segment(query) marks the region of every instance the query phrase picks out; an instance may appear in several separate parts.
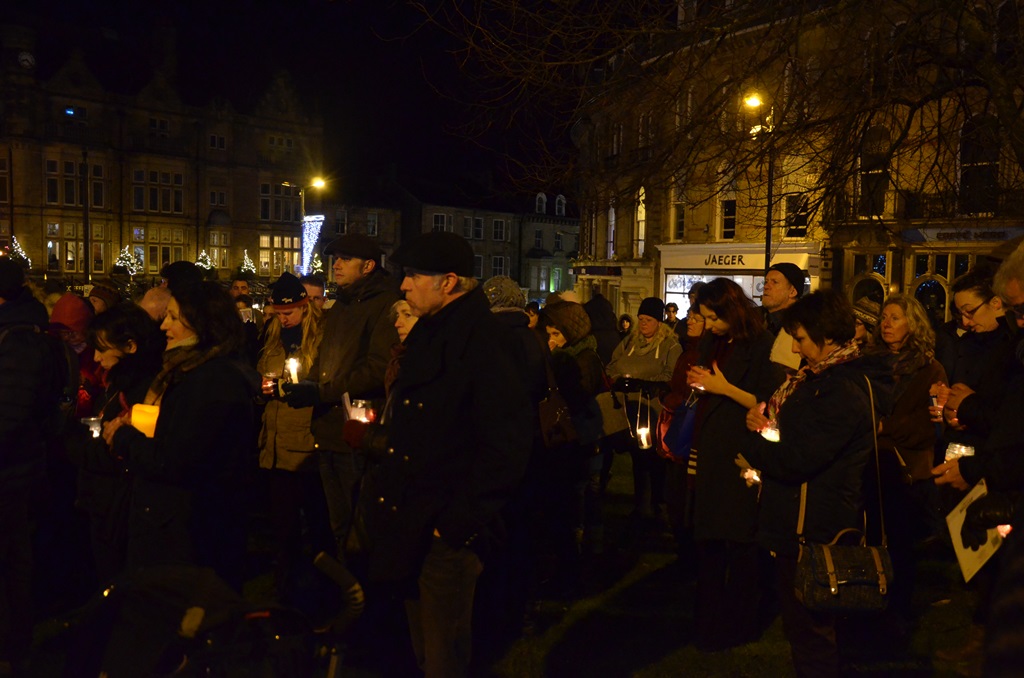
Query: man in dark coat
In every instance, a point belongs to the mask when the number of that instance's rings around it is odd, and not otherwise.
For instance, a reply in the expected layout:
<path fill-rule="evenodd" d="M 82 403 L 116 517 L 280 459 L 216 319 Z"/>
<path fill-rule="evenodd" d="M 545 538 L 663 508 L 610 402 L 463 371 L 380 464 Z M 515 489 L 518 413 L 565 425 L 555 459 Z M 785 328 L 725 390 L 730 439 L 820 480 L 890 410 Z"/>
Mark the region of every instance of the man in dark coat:
<path fill-rule="evenodd" d="M 391 394 L 387 445 L 379 464 L 372 469 L 363 498 L 371 544 L 369 574 L 374 581 L 416 581 L 419 600 L 406 602 L 416 658 L 428 677 L 465 675 L 470 659 L 471 622 L 475 585 L 483 566 L 480 555 L 496 537 L 496 518 L 522 478 L 531 446 L 531 410 L 523 381 L 510 360 L 512 336 L 499 325 L 489 310 L 488 300 L 473 277 L 473 252 L 465 240 L 449 232 L 426 233 L 396 252 L 393 259 L 406 269 L 402 287 L 413 314 L 420 318 L 406 340 L 407 351 Z"/>
<path fill-rule="evenodd" d="M 43 478 L 45 467 L 45 428 L 53 423 L 59 394 L 54 367 L 55 359 L 42 332 L 49 322 L 45 308 L 24 286 L 24 272 L 20 265 L 8 257 L 0 257 L 0 662 L 16 666 L 23 659 L 32 641 L 31 588 L 31 548 L 28 511 L 31 492 Z"/>
<path fill-rule="evenodd" d="M 354 452 L 342 439 L 342 428 L 347 417 L 342 397 L 347 393 L 351 399 L 382 399 L 384 395 L 384 376 L 391 354 L 391 347 L 398 342 L 397 333 L 389 318 L 390 308 L 399 298 L 392 279 L 380 266 L 382 253 L 376 242 L 364 234 L 352 233 L 334 240 L 324 250 L 325 255 L 335 255 L 333 270 L 338 287 L 337 300 L 326 318 L 318 355 L 310 370 L 310 380 L 284 386 L 286 402 L 293 407 L 315 406 L 311 429 L 319 452 L 321 478 L 329 510 L 331 527 L 337 542 L 339 560 L 344 558 L 344 542 L 351 525 L 353 489 L 365 464 L 364 457 Z"/>

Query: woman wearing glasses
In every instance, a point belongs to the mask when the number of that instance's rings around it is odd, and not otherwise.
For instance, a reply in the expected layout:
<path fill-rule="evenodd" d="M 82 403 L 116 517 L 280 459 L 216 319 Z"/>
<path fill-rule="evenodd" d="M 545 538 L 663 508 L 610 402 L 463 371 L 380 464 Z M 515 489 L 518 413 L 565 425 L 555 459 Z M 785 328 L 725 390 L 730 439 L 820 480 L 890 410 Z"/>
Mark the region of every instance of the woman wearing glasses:
<path fill-rule="evenodd" d="M 946 425 L 945 444 L 957 443 L 977 449 L 991 429 L 993 416 L 998 410 L 1006 385 L 1020 365 L 1014 359 L 1015 338 L 1001 298 L 994 292 L 992 274 L 985 270 L 973 269 L 953 284 L 953 300 L 967 331 L 958 341 L 956 361 L 949 376 L 952 386 L 948 387 L 940 383 L 933 386 Z M 965 486 L 955 465 L 942 480 L 946 483 Z"/>

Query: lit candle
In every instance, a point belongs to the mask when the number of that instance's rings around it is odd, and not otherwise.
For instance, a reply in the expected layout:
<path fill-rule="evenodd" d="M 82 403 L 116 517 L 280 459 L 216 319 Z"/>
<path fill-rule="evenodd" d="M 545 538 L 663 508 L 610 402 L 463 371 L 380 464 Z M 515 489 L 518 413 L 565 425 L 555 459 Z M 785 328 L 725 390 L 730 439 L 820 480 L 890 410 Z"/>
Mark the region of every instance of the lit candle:
<path fill-rule="evenodd" d="M 761 430 L 760 433 L 762 437 L 769 441 L 774 442 L 780 442 L 780 434 L 777 428 L 770 424 Z"/>
<path fill-rule="evenodd" d="M 299 363 L 298 359 L 294 358 L 289 358 L 286 362 L 286 366 L 292 383 L 298 383 L 298 373 Z"/>
<path fill-rule="evenodd" d="M 749 468 L 743 470 L 742 474 L 742 478 L 747 482 L 748 486 L 762 483 L 757 469 Z"/>
<path fill-rule="evenodd" d="M 650 449 L 652 445 L 651 433 L 649 427 L 641 427 L 637 429 L 637 438 L 638 444 L 641 449 Z"/>
<path fill-rule="evenodd" d="M 154 437 L 156 425 L 159 415 L 159 406 L 153 405 L 136 404 L 132 407 L 131 414 L 131 425 L 149 438 Z"/>
<path fill-rule="evenodd" d="M 93 438 L 99 438 L 102 432 L 102 421 L 101 417 L 90 417 L 86 418 L 82 418 L 80 421 L 88 427 L 91 433 Z"/>

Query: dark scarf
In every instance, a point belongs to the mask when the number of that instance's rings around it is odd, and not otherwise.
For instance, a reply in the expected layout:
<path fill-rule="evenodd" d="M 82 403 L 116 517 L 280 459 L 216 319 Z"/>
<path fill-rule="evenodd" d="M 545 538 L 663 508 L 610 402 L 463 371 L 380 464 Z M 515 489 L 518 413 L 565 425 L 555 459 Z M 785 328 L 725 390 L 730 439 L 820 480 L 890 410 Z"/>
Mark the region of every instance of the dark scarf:
<path fill-rule="evenodd" d="M 184 375 L 208 361 L 225 353 L 226 349 L 220 346 L 216 346 L 208 348 L 198 346 L 195 341 L 186 341 L 164 352 L 163 369 L 154 379 L 144 400 L 145 404 L 158 404 L 168 387 L 181 381 Z"/>

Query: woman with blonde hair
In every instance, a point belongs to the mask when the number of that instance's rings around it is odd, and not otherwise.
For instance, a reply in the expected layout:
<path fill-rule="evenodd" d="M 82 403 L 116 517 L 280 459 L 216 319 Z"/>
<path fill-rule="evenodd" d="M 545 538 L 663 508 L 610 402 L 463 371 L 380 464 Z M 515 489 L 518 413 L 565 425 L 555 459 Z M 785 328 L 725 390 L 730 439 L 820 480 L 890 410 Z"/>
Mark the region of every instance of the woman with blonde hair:
<path fill-rule="evenodd" d="M 313 407 L 293 408 L 281 399 L 272 396 L 265 406 L 259 440 L 259 465 L 269 473 L 271 528 L 275 542 L 276 559 L 274 573 L 279 598 L 287 601 L 290 576 L 303 551 L 303 517 L 307 523 L 313 555 L 332 546 L 332 537 L 328 526 L 327 509 L 318 471 L 314 440 L 311 430 Z M 306 377 L 317 355 L 323 334 L 323 314 L 319 306 L 309 303 L 306 289 L 293 274 L 285 272 L 272 287 L 271 299 L 276 312 L 267 322 L 264 344 L 260 352 L 257 368 L 264 377 L 263 395 L 278 396 L 276 375 L 286 378 L 290 372 L 288 360 L 297 360 L 296 375 L 300 381 Z"/>
<path fill-rule="evenodd" d="M 935 486 L 931 479 L 938 431 L 929 414 L 931 384 L 947 380 L 945 370 L 935 358 L 935 334 L 924 308 L 914 297 L 895 293 L 883 302 L 870 353 L 890 356 L 895 381 L 890 414 L 879 418 L 878 440 L 881 482 L 894 576 L 889 614 L 903 616 L 894 620 L 895 628 L 904 629 L 910 619 L 915 563 L 912 546 L 925 539 L 938 536 L 941 523 Z M 866 482 L 865 486 L 868 497 L 865 504 L 870 515 L 877 511 L 878 502 L 873 496 L 876 482 Z M 869 515 L 868 526 L 878 526 L 877 516 Z"/>

